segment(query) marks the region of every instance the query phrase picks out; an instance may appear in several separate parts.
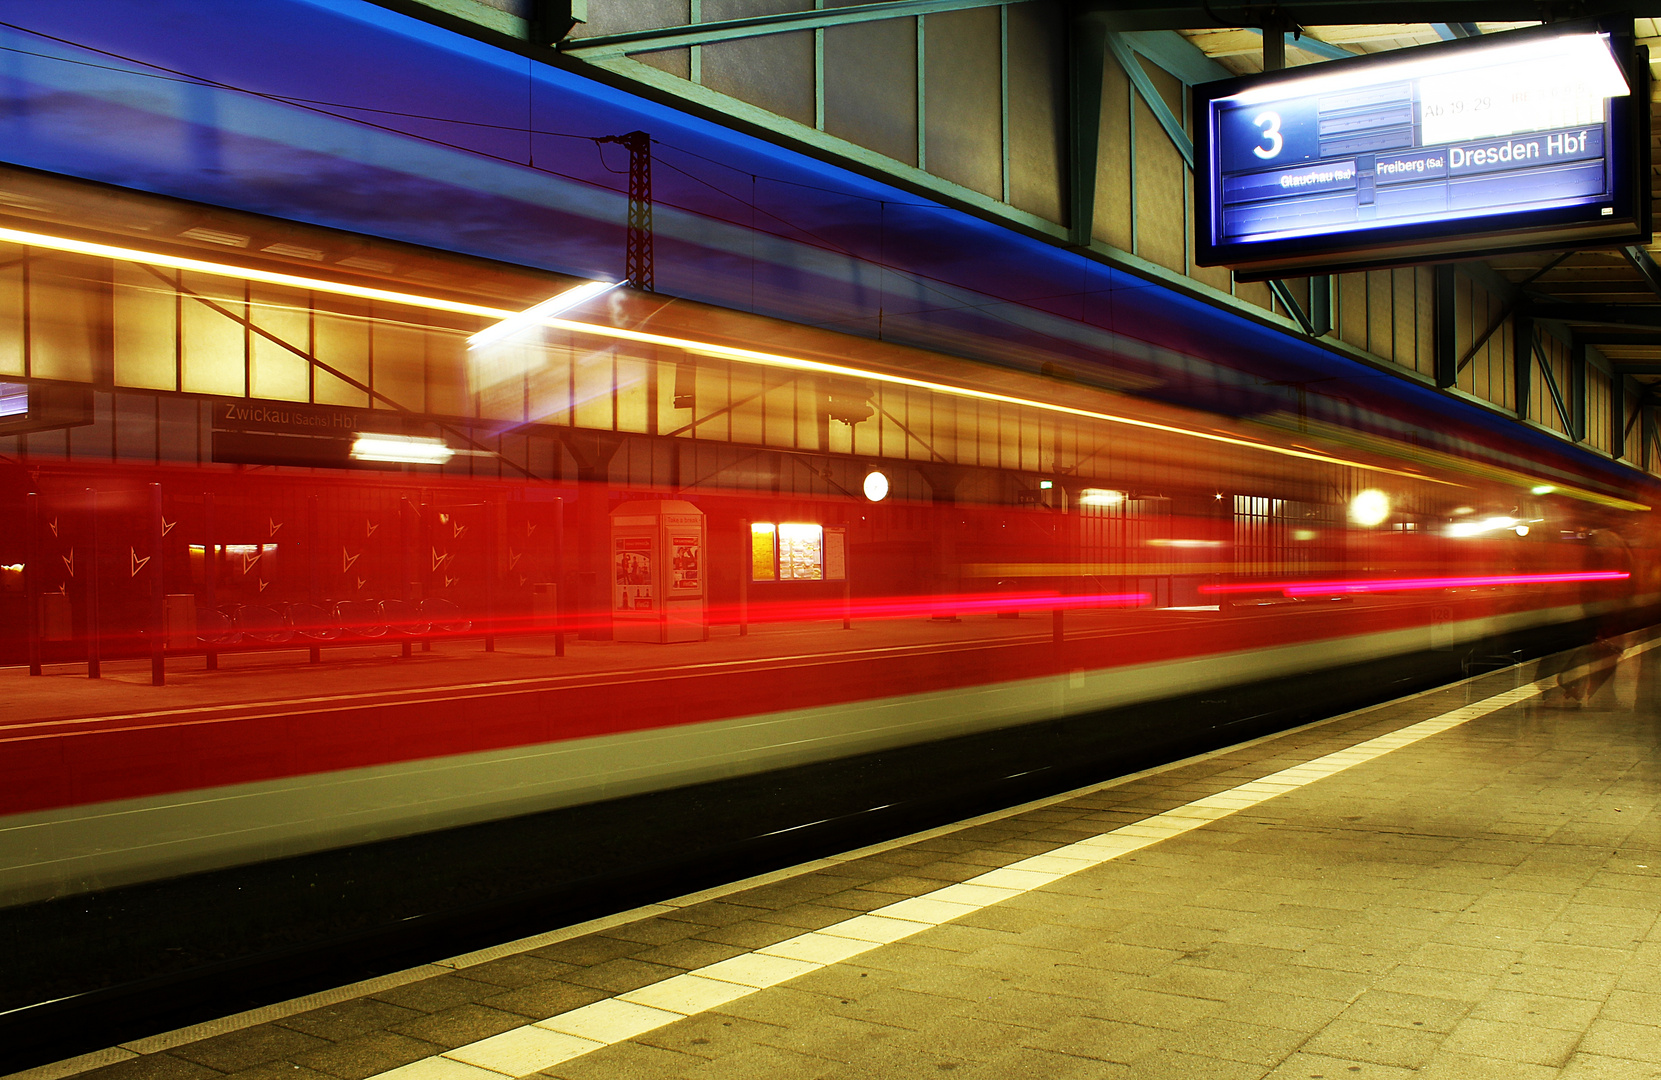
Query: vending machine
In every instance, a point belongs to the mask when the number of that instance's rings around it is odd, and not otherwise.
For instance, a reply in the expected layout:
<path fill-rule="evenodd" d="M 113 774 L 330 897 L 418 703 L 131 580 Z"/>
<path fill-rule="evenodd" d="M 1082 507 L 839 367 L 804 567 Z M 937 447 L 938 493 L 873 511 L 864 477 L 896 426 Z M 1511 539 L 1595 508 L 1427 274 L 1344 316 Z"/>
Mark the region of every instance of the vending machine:
<path fill-rule="evenodd" d="M 683 500 L 636 500 L 622 504 L 611 512 L 613 571 L 612 607 L 614 641 L 665 643 L 706 639 L 707 566 L 705 560 L 706 516 L 695 506 Z"/>

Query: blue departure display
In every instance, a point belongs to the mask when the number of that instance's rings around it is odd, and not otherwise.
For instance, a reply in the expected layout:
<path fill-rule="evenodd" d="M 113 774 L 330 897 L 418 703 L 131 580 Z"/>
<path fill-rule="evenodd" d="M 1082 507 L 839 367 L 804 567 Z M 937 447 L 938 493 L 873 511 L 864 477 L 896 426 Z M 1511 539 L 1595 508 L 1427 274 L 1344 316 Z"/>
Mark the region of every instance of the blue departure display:
<path fill-rule="evenodd" d="M 1607 34 L 1495 35 L 1487 47 L 1349 61 L 1200 88 L 1203 148 L 1201 263 L 1233 265 L 1353 245 L 1376 245 L 1464 229 L 1473 231 L 1631 219 L 1630 145 L 1621 123 L 1629 112 L 1627 76 L 1609 49 Z"/>
<path fill-rule="evenodd" d="M 1223 236 L 1230 239 L 1327 231 L 1335 227 L 1431 217 L 1537 209 L 1576 203 L 1613 203 L 1613 172 L 1605 155 L 1607 119 L 1601 124 L 1495 139 L 1425 146 L 1412 84 L 1399 84 L 1358 104 L 1351 94 L 1238 107 L 1222 110 L 1218 123 L 1224 160 L 1220 212 Z"/>

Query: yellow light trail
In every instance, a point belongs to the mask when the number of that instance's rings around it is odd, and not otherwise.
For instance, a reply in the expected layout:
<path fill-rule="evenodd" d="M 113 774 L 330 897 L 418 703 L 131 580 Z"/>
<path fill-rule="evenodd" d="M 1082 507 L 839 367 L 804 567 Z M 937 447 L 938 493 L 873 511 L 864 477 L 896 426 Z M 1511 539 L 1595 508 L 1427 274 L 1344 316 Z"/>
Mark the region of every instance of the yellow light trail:
<path fill-rule="evenodd" d="M 1448 486 L 1463 486 L 1418 472 L 1352 460 L 1296 447 L 1278 446 L 1249 439 L 1043 401 L 870 370 L 612 326 L 550 318 L 545 325 L 577 333 L 669 347 L 703 355 L 769 367 L 870 380 L 954 397 L 1012 405 L 1247 449 Z M 520 315 L 518 311 L 249 267 L 9 228 L 0 226 L 0 241 L 76 254 L 227 277 L 477 317 L 496 323 Z M 1649 509 L 1641 504 L 1628 503 L 1631 508 Z"/>

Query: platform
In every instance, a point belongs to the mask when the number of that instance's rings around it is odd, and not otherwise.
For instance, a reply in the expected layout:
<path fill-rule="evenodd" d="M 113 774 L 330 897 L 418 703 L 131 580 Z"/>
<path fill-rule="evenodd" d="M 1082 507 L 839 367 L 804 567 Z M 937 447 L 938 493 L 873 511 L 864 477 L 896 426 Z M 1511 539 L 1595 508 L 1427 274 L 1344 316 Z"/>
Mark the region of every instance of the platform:
<path fill-rule="evenodd" d="M 99 1080 L 495 1080 L 538 1073 L 563 1078 L 1131 1077 L 1166 1078 L 1619 1078 L 1661 1076 L 1661 875 L 1659 638 L 1630 639 L 1615 675 L 1582 705 L 1536 662 L 1134 776 L 801 867 L 19 1074 L 29 1080 L 82 1076 Z"/>

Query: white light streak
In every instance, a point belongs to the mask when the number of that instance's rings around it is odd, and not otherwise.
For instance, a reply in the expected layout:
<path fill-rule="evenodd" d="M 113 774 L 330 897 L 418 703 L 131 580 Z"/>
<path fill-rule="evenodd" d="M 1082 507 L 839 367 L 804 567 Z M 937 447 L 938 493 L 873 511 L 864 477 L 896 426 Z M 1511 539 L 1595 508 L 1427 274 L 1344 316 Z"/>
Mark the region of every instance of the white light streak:
<path fill-rule="evenodd" d="M 616 287 L 620 283 L 590 282 L 574 287 L 513 315 L 467 338 L 467 349 L 476 350 L 507 339 L 543 323 L 548 319 L 582 304 Z"/>
<path fill-rule="evenodd" d="M 1495 516 L 1473 521 L 1451 523 L 1444 532 L 1450 537 L 1467 537 L 1480 535 L 1486 533 L 1517 529 L 1522 524 L 1518 519 L 1507 516 Z M 1523 531 L 1518 533 L 1519 536 L 1526 535 L 1527 529 L 1523 525 Z"/>

